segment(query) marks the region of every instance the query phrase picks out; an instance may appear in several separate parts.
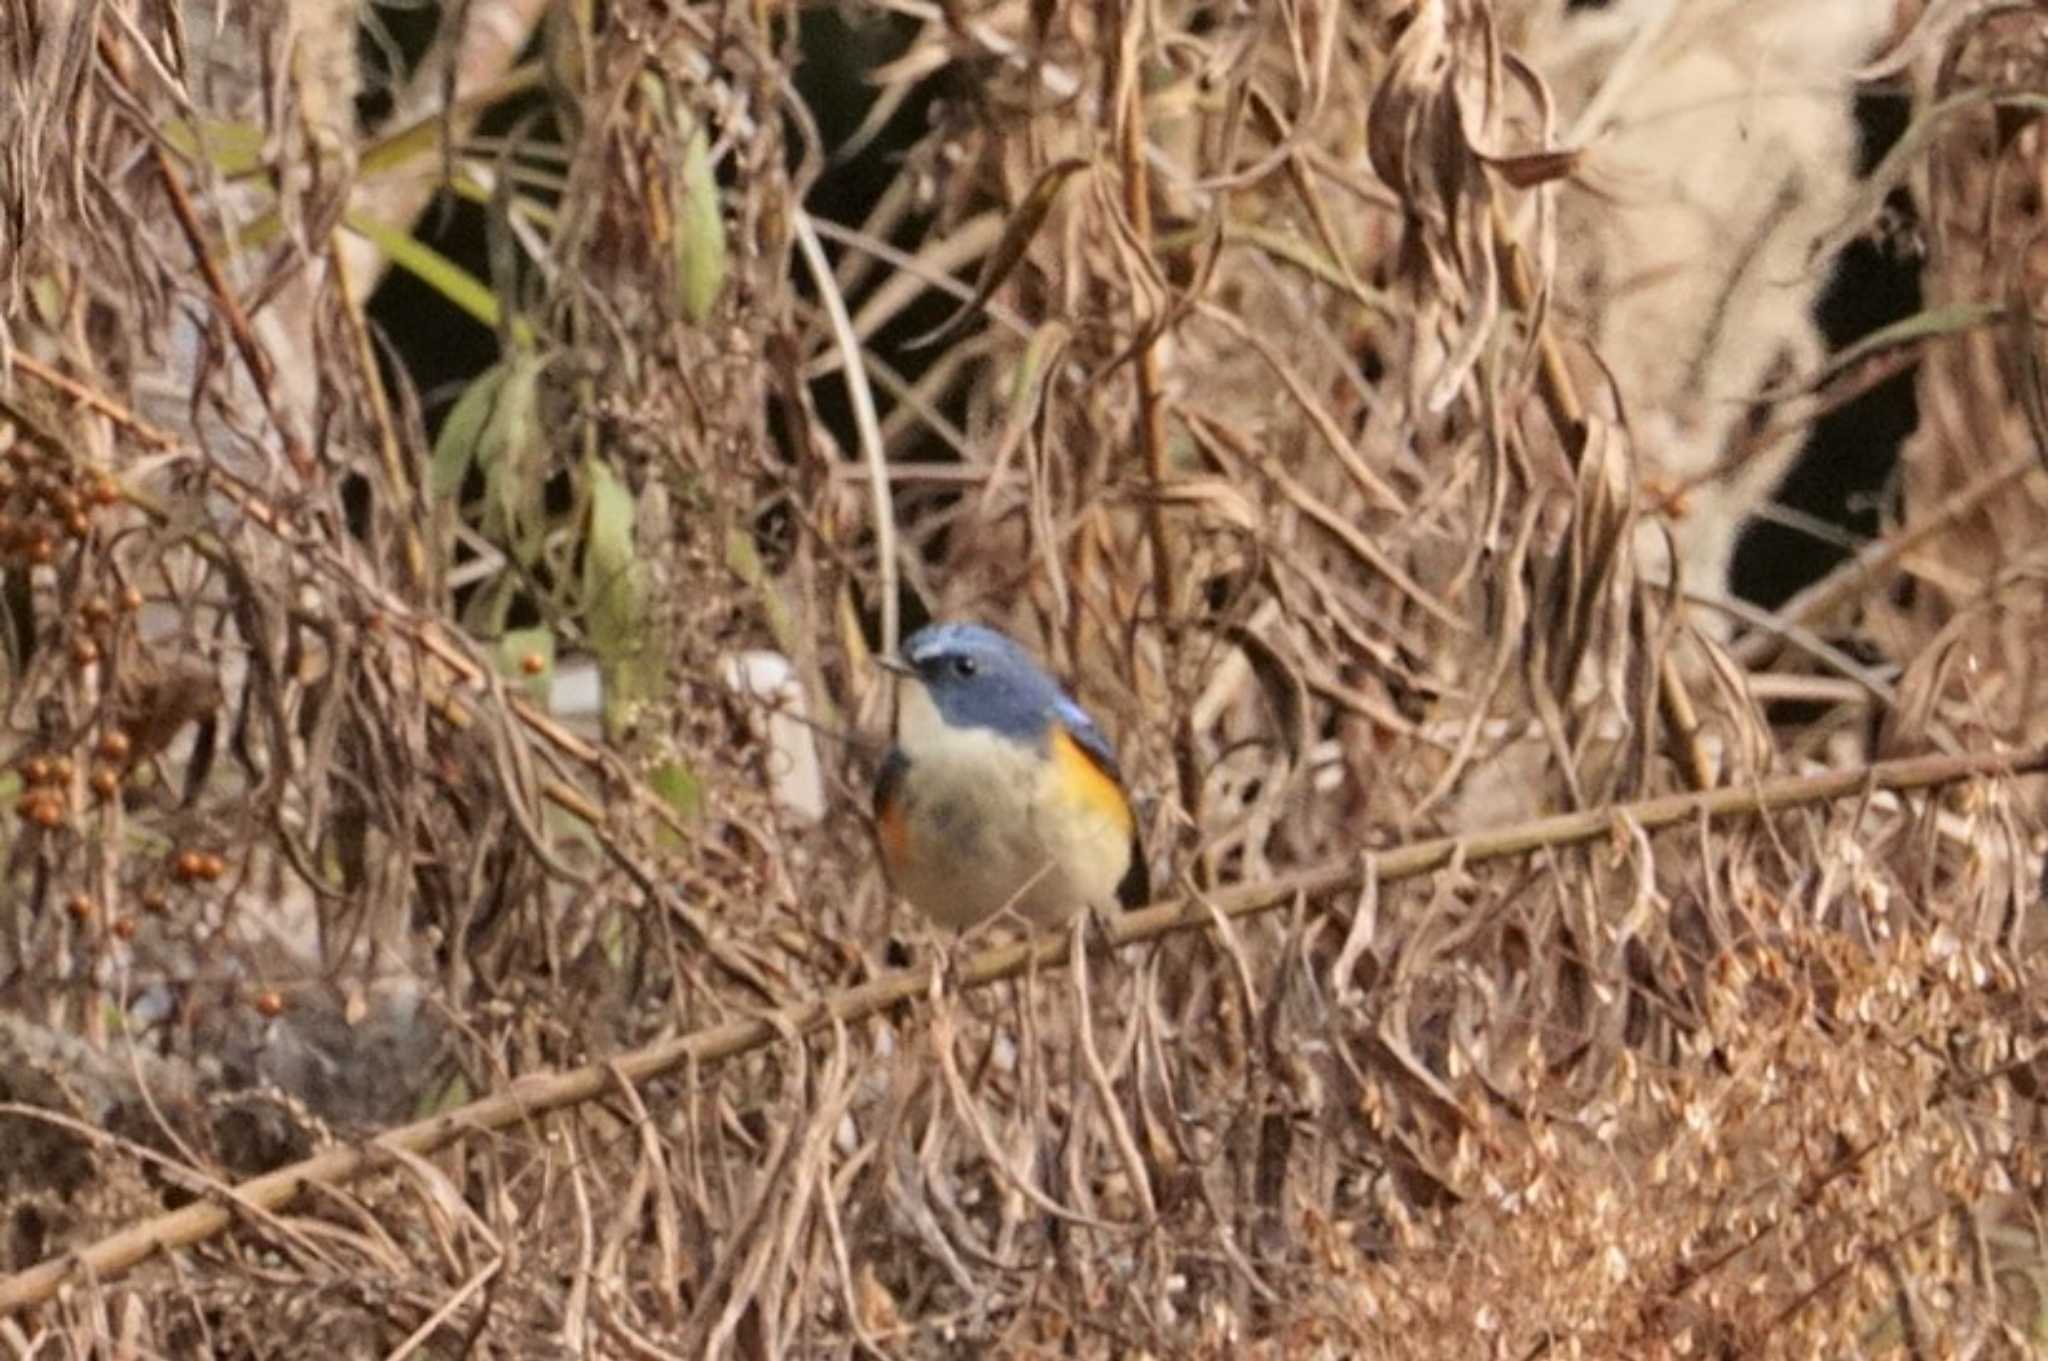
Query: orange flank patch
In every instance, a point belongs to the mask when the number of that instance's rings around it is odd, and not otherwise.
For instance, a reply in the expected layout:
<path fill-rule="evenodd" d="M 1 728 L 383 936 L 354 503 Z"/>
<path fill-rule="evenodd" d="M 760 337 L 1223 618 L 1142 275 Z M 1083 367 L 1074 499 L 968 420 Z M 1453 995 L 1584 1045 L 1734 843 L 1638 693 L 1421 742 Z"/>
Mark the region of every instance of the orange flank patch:
<path fill-rule="evenodd" d="M 1052 731 L 1051 754 L 1058 771 L 1061 787 L 1070 799 L 1097 812 L 1117 828 L 1122 836 L 1129 836 L 1134 826 L 1133 815 L 1127 798 L 1119 782 L 1062 726 L 1055 724 Z"/>
<path fill-rule="evenodd" d="M 898 875 L 909 854 L 910 831 L 903 798 L 897 797 L 883 801 L 876 818 L 877 836 L 885 864 L 893 878 Z"/>

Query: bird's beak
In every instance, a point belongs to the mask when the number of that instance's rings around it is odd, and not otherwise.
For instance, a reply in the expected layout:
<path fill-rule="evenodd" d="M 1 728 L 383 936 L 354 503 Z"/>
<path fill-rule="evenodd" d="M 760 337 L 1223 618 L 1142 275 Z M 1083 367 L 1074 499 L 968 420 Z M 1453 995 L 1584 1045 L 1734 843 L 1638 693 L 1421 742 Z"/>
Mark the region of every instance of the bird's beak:
<path fill-rule="evenodd" d="M 879 667 L 900 677 L 915 678 L 917 673 L 913 667 L 896 655 L 879 653 L 874 655 L 874 661 Z"/>

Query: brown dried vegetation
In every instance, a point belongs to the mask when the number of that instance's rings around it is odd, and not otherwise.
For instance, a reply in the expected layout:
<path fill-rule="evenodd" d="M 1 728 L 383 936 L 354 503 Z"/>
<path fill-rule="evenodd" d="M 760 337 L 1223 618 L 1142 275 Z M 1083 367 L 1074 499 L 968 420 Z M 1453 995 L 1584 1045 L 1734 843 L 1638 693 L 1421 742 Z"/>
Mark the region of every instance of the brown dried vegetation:
<path fill-rule="evenodd" d="M 867 223 L 816 222 L 802 207 L 824 155 L 792 93 L 793 15 L 779 6 L 614 6 L 594 32 L 557 7 L 541 84 L 569 132 L 544 213 L 514 205 L 519 137 L 470 140 L 475 109 L 521 84 L 478 6 L 395 101 L 452 150 L 409 162 L 353 124 L 354 9 L 143 4 L 6 9 L 0 94 L 0 576 L 7 634 L 5 883 L 0 885 L 0 1274 L 0 1351 L 385 1355 L 1751 1356 L 2032 1354 L 2048 1342 L 2040 1145 L 2039 798 L 2039 755 L 2044 411 L 2036 333 L 2048 21 L 2026 7 L 1695 1 L 1659 21 L 1519 0 L 842 7 L 902 40 L 874 78 L 886 105 L 936 69 L 968 72 Z M 861 618 L 895 629 L 899 588 L 1039 644 L 1116 732 L 1142 798 L 1156 879 L 1181 902 L 1076 955 L 915 943 L 948 967 L 898 976 L 860 805 L 886 708 Z M 447 172 L 493 203 L 505 365 L 477 390 L 470 463 L 438 455 L 364 318 L 366 223 Z M 1912 363 L 1924 412 L 1888 530 L 1839 573 L 1731 641 L 1717 573 L 1814 414 L 1880 370 Z M 1885 191 L 1920 204 L 1931 309 L 1918 325 L 1830 369 L 1810 323 L 1818 244 L 1878 230 Z M 807 822 L 783 798 L 794 750 L 725 668 L 749 648 L 790 659 L 825 759 L 827 816 Z M 1901 149 L 1861 185 L 1842 167 L 1853 66 L 1915 98 Z M 532 702 L 561 645 L 599 653 L 613 703 L 597 742 Z M 927 287 L 976 307 L 920 370 L 874 340 Z M 1589 817 L 1400 859 L 1401 844 L 1560 812 Z M 1818 640 L 1860 626 L 1897 668 L 1859 665 Z M 1825 717 L 1774 727 L 1758 697 L 1797 691 Z M 853 437 L 813 406 L 821 383 L 847 384 Z M 1727 163 L 1752 176 L 1718 200 L 1694 171 Z M 506 627 L 510 597 L 539 603 L 546 637 Z M 1956 762 L 1857 774 L 1874 757 L 1930 752 Z M 1774 780 L 1848 768 L 1827 799 Z M 1714 811 L 1631 802 L 1715 789 Z"/>

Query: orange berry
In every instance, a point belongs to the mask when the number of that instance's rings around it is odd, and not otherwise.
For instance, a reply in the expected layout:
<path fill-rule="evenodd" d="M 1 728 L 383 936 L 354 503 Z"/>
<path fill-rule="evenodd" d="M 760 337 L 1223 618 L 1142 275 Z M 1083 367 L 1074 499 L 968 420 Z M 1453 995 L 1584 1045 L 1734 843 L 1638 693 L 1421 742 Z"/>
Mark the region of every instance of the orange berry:
<path fill-rule="evenodd" d="M 34 793 L 24 797 L 17 805 L 17 812 L 25 820 L 45 830 L 56 829 L 64 820 L 64 806 L 58 798 L 47 793 Z"/>

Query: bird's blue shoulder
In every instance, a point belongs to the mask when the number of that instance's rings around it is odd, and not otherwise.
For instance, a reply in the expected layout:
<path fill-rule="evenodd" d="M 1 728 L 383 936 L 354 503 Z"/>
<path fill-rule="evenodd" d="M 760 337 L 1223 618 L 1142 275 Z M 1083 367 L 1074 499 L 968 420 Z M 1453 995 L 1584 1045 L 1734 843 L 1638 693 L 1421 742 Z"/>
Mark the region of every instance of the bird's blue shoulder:
<path fill-rule="evenodd" d="M 1069 696 L 1061 692 L 1053 703 L 1053 716 L 1073 738 L 1078 746 L 1106 773 L 1121 784 L 1122 778 L 1120 766 L 1113 747 L 1107 737 L 1091 715 Z"/>

